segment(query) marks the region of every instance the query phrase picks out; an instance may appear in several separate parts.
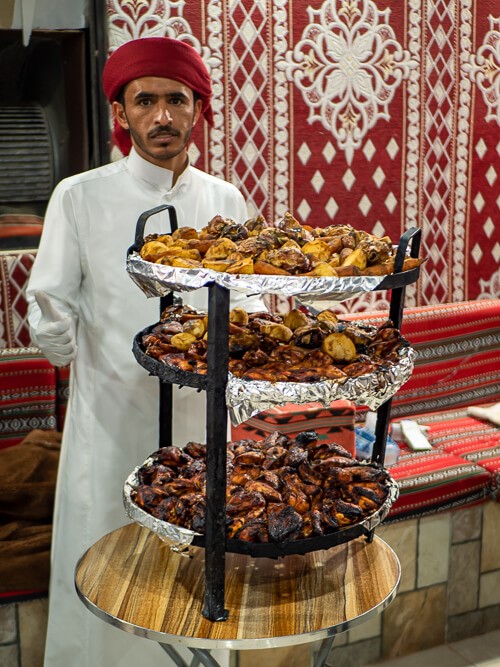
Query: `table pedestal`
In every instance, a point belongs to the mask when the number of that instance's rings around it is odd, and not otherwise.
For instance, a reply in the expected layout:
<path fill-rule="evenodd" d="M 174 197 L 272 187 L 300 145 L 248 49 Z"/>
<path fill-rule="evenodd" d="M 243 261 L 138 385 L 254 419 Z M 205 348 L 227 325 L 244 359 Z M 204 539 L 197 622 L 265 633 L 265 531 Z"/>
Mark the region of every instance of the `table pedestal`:
<path fill-rule="evenodd" d="M 278 647 L 324 640 L 316 661 L 317 667 L 324 665 L 336 634 L 351 629 L 383 610 L 395 597 L 400 577 L 400 566 L 396 555 L 386 543 L 375 535 L 371 544 L 363 537 L 327 550 L 277 559 L 257 559 L 233 553 L 226 553 L 225 605 L 230 612 L 227 621 L 211 622 L 202 615 L 204 591 L 204 549 L 192 548 L 190 558 L 182 557 L 148 530 L 131 523 L 99 539 L 83 556 L 76 567 L 75 580 L 77 592 L 84 604 L 101 619 L 130 633 L 157 641 L 179 666 L 186 667 L 186 663 L 171 650 L 182 644 L 193 652 L 192 666 L 214 667 L 218 664 L 210 654 L 211 649 L 239 650 Z"/>

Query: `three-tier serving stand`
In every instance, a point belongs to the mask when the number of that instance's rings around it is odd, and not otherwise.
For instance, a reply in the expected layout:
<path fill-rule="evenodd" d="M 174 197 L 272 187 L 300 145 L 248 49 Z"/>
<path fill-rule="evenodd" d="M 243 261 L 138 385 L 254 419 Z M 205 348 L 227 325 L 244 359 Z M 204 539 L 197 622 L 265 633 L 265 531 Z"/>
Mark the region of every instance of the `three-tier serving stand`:
<path fill-rule="evenodd" d="M 284 546 L 269 544 L 249 544 L 226 539 L 226 456 L 228 413 L 226 399 L 226 389 L 228 381 L 230 289 L 216 280 L 207 280 L 204 286 L 208 291 L 208 346 L 206 375 L 177 371 L 159 363 L 145 354 L 140 343 L 144 332 L 139 332 L 134 341 L 134 353 L 139 363 L 160 379 L 159 424 L 159 447 L 172 445 L 172 385 L 189 386 L 206 392 L 206 531 L 204 536 L 195 535 L 191 544 L 205 548 L 205 579 L 203 615 L 211 621 L 224 621 L 229 615 L 225 605 L 225 553 L 235 551 L 257 557 L 261 556 L 272 557 L 306 553 L 316 549 L 325 549 L 356 538 L 363 534 L 371 541 L 377 524 L 383 517 L 325 536 L 291 542 Z M 397 329 L 401 327 L 406 286 L 417 281 L 420 267 L 402 272 L 403 263 L 406 256 L 418 257 L 420 245 L 420 229 L 412 228 L 402 234 L 397 247 L 393 274 L 377 279 L 375 290 L 391 290 L 389 317 Z M 134 243 L 128 250 L 127 269 L 135 281 L 143 288 L 147 283 L 147 294 L 160 297 L 160 313 L 174 301 L 173 288 L 169 283 L 137 276 L 131 258 L 137 258 L 144 241 L 144 229 L 149 218 L 163 211 L 168 211 L 171 233 L 177 229 L 176 209 L 170 205 L 162 205 L 145 212 L 138 218 Z M 374 444 L 371 463 L 383 467 L 392 401 L 392 396 L 378 407 Z M 335 285 L 341 278 L 332 278 L 332 294 L 335 294 Z"/>

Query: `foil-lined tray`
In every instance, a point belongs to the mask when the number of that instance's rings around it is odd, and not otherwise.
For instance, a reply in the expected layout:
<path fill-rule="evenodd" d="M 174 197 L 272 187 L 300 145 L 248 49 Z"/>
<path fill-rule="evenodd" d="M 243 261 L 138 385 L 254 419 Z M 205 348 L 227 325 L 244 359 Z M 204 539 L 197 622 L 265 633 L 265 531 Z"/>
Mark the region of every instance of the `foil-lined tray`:
<path fill-rule="evenodd" d="M 226 402 L 230 419 L 235 426 L 264 410 L 289 403 L 300 404 L 318 402 L 327 407 L 335 400 L 350 400 L 358 405 L 366 406 L 373 410 L 377 409 L 397 392 L 400 387 L 410 378 L 414 367 L 415 351 L 409 345 L 400 349 L 398 362 L 364 375 L 343 380 L 325 380 L 317 382 L 300 383 L 296 382 L 275 382 L 240 379 L 229 372 L 226 388 Z M 198 388 L 206 388 L 206 376 L 182 371 L 155 359 L 145 353 L 141 340 L 155 325 L 140 331 L 134 338 L 133 351 L 137 361 L 153 375 L 158 376 L 161 380 Z"/>
<path fill-rule="evenodd" d="M 372 531 L 385 519 L 393 505 L 399 496 L 399 485 L 390 475 L 387 481 L 388 494 L 384 502 L 378 510 L 359 523 L 341 528 L 326 535 L 294 540 L 284 543 L 254 543 L 236 539 L 226 539 L 226 552 L 240 553 L 254 557 L 277 558 L 294 554 L 303 554 L 318 550 L 327 549 L 357 538 L 362 535 L 367 535 Z M 132 491 L 139 485 L 138 472 L 141 467 L 151 465 L 154 459 L 151 455 L 141 466 L 137 466 L 125 481 L 123 493 L 123 502 L 126 513 L 129 518 L 140 525 L 150 530 L 175 551 L 186 553 L 190 546 L 205 547 L 205 536 L 201 534 L 156 518 L 138 506 L 132 499 Z M 365 462 L 360 465 L 370 465 Z"/>
<path fill-rule="evenodd" d="M 358 377 L 350 377 L 343 381 L 325 380 L 311 383 L 281 382 L 272 383 L 264 381 L 239 379 L 230 373 L 226 389 L 226 399 L 229 415 L 233 424 L 238 425 L 263 410 L 289 403 L 300 404 L 314 402 L 318 402 L 327 407 L 335 400 L 350 400 L 360 406 L 368 406 L 373 412 L 394 395 L 403 384 L 408 381 L 413 371 L 415 352 L 411 347 L 404 347 L 399 352 L 399 362 Z"/>
<path fill-rule="evenodd" d="M 328 300 L 343 301 L 364 293 L 378 289 L 386 289 L 414 282 L 418 276 L 418 268 L 403 273 L 386 276 L 314 277 L 300 276 L 266 275 L 255 274 L 249 275 L 224 273 L 202 268 L 189 269 L 157 264 L 143 260 L 138 253 L 134 252 L 127 257 L 127 273 L 148 297 L 161 297 L 172 291 L 187 292 L 199 289 L 215 283 L 226 288 L 249 296 L 265 294 L 279 294 L 286 297 L 295 297 L 303 302 Z"/>

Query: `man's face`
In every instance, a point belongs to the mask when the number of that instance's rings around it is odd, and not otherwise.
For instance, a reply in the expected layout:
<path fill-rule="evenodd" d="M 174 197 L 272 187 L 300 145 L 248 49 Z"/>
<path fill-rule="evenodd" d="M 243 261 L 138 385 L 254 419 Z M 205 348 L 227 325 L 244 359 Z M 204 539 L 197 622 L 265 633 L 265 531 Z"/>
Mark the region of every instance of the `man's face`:
<path fill-rule="evenodd" d="M 122 127 L 129 130 L 132 142 L 137 152 L 145 159 L 157 165 L 174 170 L 181 168 L 186 161 L 186 152 L 192 129 L 200 116 L 202 104 L 201 99 L 194 102 L 193 91 L 184 84 L 170 79 L 148 76 L 134 80 L 125 86 L 123 107 L 119 102 L 113 102 L 113 113 Z"/>

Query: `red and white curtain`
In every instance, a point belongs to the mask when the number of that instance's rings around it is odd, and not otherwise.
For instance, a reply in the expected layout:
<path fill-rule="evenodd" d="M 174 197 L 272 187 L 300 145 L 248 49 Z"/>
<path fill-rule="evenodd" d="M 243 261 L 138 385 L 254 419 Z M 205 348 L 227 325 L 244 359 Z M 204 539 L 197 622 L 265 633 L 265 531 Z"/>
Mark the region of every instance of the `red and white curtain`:
<path fill-rule="evenodd" d="M 196 166 L 235 183 L 245 195 L 250 211 L 275 221 L 289 209 L 301 222 L 315 226 L 343 223 L 397 240 L 404 230 L 415 225 L 423 230 L 421 255 L 428 258 L 419 283 L 407 289 L 407 305 L 422 305 L 492 297 L 500 294 L 500 0 L 227 0 L 221 1 L 107 0 L 110 50 L 133 38 L 166 35 L 188 41 L 200 52 L 211 72 L 214 94 L 215 128 L 199 127 L 194 134 L 191 154 Z M 386 294 L 366 295 L 341 307 L 360 310 L 386 306 Z"/>

